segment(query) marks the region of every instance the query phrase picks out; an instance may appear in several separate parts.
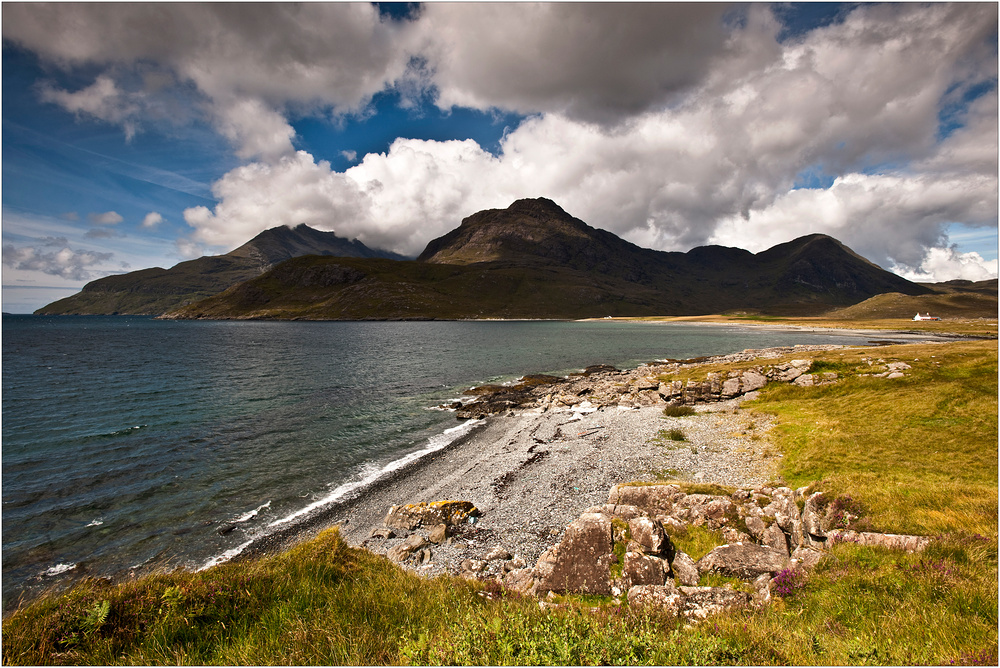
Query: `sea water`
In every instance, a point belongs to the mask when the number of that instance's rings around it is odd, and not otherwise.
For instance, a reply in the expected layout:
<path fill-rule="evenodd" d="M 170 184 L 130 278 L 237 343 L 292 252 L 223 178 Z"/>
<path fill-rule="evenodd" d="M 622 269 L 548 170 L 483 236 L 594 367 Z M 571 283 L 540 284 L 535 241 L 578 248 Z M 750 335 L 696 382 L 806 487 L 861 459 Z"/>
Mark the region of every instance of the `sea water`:
<path fill-rule="evenodd" d="M 3 316 L 2 444 L 3 594 L 5 610 L 24 592 L 31 593 L 61 579 L 90 575 L 114 575 L 153 565 L 198 568 L 230 558 L 255 537 L 292 523 L 310 512 L 358 494 L 385 473 L 447 445 L 469 427 L 436 406 L 455 400 L 471 385 L 509 381 L 528 373 L 566 374 L 592 364 L 607 363 L 623 368 L 661 358 L 685 358 L 781 345 L 867 342 L 867 337 L 733 326 L 663 323 L 518 321 L 466 322 L 322 322 L 166 321 L 126 316 Z"/>

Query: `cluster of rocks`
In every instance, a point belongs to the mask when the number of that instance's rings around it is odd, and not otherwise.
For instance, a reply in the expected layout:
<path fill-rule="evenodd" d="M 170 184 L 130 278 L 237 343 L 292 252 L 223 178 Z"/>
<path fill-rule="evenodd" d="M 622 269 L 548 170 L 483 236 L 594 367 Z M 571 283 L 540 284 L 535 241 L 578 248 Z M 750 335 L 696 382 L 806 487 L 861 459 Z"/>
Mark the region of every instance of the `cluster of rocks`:
<path fill-rule="evenodd" d="M 859 374 L 859 376 L 867 376 L 893 379 L 897 378 L 901 378 L 905 376 L 904 372 L 913 368 L 908 364 L 904 362 L 888 362 L 883 359 L 875 359 L 863 358 L 863 361 L 867 363 L 869 367 L 873 367 L 873 373 L 869 373 Z"/>
<path fill-rule="evenodd" d="M 817 345 L 742 351 L 735 354 L 690 360 L 664 360 L 623 372 L 606 365 L 590 367 L 580 373 L 563 378 L 552 376 L 526 376 L 514 385 L 485 385 L 467 391 L 474 398 L 443 407 L 455 410 L 459 419 L 475 419 L 514 411 L 543 412 L 552 410 L 585 411 L 611 406 L 630 408 L 663 404 L 691 404 L 729 400 L 759 389 L 771 382 L 793 383 L 799 386 L 810 386 L 836 382 L 840 376 L 833 372 L 810 373 L 812 359 L 799 358 L 771 363 L 759 363 L 765 359 L 773 359 L 815 351 L 845 348 L 837 345 Z M 660 380 L 684 369 L 700 366 L 744 363 L 751 360 L 759 362 L 751 367 L 706 373 L 705 380 Z M 907 363 L 865 359 L 876 372 L 868 375 L 898 379 L 909 367 Z"/>
<path fill-rule="evenodd" d="M 788 569 L 809 568 L 818 563 L 827 544 L 844 541 L 918 551 L 927 546 L 928 538 L 850 531 L 835 527 L 855 519 L 819 492 L 806 496 L 806 489 L 764 488 L 737 491 L 730 495 L 687 494 L 670 484 L 617 485 L 611 490 L 607 504 L 591 507 L 567 527 L 562 541 L 542 554 L 533 568 L 511 569 L 502 580 L 507 588 L 533 596 L 567 593 L 584 593 L 620 596 L 625 593 L 630 604 L 655 606 L 694 621 L 729 607 L 769 602 L 776 577 Z M 675 547 L 669 533 L 683 531 L 689 524 L 720 531 L 727 542 L 696 561 Z M 698 587 L 700 577 L 711 572 L 746 582 L 746 586 Z"/>

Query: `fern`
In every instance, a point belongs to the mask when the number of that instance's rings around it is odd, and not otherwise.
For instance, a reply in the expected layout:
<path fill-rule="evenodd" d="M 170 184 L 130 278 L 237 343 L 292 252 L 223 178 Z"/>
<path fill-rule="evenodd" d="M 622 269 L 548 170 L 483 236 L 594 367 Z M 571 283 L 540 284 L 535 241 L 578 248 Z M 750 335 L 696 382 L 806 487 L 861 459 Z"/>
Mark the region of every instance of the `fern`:
<path fill-rule="evenodd" d="M 82 623 L 83 630 L 86 634 L 90 634 L 99 630 L 106 621 L 110 611 L 110 602 L 107 600 L 102 600 L 94 605 L 88 612 L 86 617 Z"/>

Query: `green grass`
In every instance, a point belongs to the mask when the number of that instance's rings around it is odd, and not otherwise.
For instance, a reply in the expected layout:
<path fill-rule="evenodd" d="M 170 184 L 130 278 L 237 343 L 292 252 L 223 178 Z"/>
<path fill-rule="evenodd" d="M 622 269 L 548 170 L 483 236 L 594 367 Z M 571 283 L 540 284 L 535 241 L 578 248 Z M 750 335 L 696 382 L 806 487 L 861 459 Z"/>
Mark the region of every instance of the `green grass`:
<path fill-rule="evenodd" d="M 836 384 L 805 388 L 772 384 L 751 407 L 778 416 L 775 444 L 784 454 L 780 481 L 793 487 L 809 484 L 866 508 L 866 519 L 877 530 L 920 533 L 935 536 L 928 550 L 917 555 L 841 543 L 793 588 L 763 608 L 731 611 L 691 627 L 604 597 L 562 597 L 554 609 L 491 585 L 451 578 L 421 579 L 378 556 L 345 545 L 334 530 L 281 555 L 220 566 L 200 573 L 175 572 L 111 585 L 85 580 L 67 594 L 46 596 L 12 613 L 3 623 L 4 664 L 443 664 L 866 665 L 923 664 L 997 665 L 997 347 L 981 342 L 837 351 L 813 355 L 846 376 Z M 723 542 L 719 533 L 698 526 L 671 533 L 676 545 L 696 559 Z M 863 358 L 905 361 L 914 368 L 903 379 L 866 378 Z M 679 484 L 686 493 L 730 494 L 730 488 Z M 725 578 L 707 578 L 705 584 L 725 584 Z"/>
<path fill-rule="evenodd" d="M 743 405 L 752 410 L 776 414 L 779 424 L 774 433 L 776 445 L 785 455 L 780 472 L 790 488 L 821 481 L 816 489 L 851 497 L 862 504 L 871 523 L 879 530 L 933 535 L 956 531 L 997 535 L 997 345 L 993 341 L 936 345 L 889 346 L 873 350 L 824 353 L 820 359 L 824 366 L 838 368 L 867 368 L 860 357 L 904 361 L 912 366 L 907 377 L 893 380 L 852 375 L 834 384 L 808 388 L 771 384 L 757 401 Z"/>

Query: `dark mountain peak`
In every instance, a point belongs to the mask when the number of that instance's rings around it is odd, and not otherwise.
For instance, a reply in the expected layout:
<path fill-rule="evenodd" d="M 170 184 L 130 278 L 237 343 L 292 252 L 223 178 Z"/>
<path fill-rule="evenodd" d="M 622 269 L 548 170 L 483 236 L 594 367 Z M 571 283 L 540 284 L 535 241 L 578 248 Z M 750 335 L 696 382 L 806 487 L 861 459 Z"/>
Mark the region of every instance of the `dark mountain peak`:
<path fill-rule="evenodd" d="M 324 232 L 301 224 L 293 228 L 279 226 L 265 230 L 243 245 L 224 255 L 202 257 L 180 263 L 169 269 L 154 268 L 110 276 L 90 282 L 78 294 L 48 305 L 36 312 L 47 314 L 159 314 L 218 293 L 235 284 L 254 278 L 275 265 L 292 258 L 308 255 L 393 259 L 402 260 L 407 258 L 390 252 L 370 249 L 359 241 L 343 239 L 332 232 Z"/>
<path fill-rule="evenodd" d="M 405 259 L 404 257 L 391 252 L 372 249 L 357 240 L 350 240 L 340 237 L 333 232 L 327 232 L 315 229 L 303 223 L 293 228 L 283 225 L 265 230 L 246 243 L 226 255 L 237 258 L 248 258 L 258 263 L 263 269 L 288 259 L 305 255 L 326 255 L 352 257 L 377 257 L 391 259 Z"/>
<path fill-rule="evenodd" d="M 596 229 L 569 214 L 551 200 L 544 198 L 517 200 L 505 209 L 493 209 L 481 211 L 464 219 L 459 227 L 443 236 L 431 241 L 417 261 L 445 264 L 468 264 L 480 262 L 513 261 L 521 263 L 539 261 L 575 265 L 574 257 L 594 255 L 600 247 L 602 256 L 618 251 L 608 246 L 638 248 L 608 232 Z"/>

